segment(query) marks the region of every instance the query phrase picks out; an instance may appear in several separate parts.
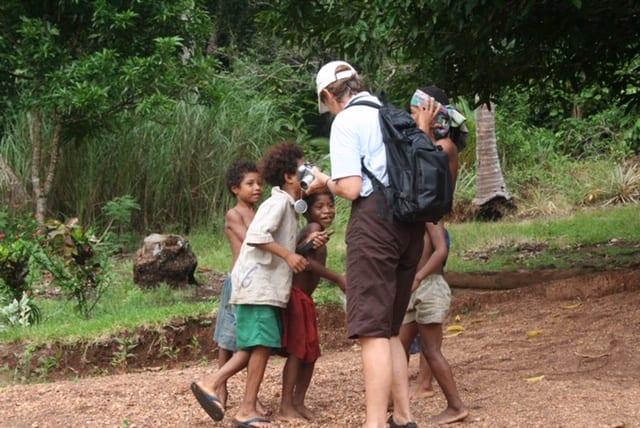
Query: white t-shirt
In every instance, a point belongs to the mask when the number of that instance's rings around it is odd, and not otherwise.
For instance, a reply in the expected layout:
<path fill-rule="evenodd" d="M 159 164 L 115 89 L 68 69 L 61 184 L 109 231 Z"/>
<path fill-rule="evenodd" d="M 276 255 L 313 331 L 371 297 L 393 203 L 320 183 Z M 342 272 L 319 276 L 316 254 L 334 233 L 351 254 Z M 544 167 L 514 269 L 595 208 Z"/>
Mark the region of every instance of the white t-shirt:
<path fill-rule="evenodd" d="M 369 196 L 373 191 L 372 183 L 362 170 L 361 159 L 368 170 L 372 172 L 383 184 L 388 185 L 388 180 L 386 169 L 386 154 L 379 123 L 378 114 L 379 110 L 368 106 L 352 106 L 343 110 L 335 117 L 331 127 L 330 142 L 331 178 L 335 180 L 351 176 L 361 176 L 364 181 L 359 196 Z M 352 103 L 362 100 L 370 101 L 381 104 L 376 97 L 367 92 L 361 92 L 350 99 L 346 106 L 347 107 Z"/>
<path fill-rule="evenodd" d="M 294 199 L 287 193 L 276 186 L 272 188 L 271 197 L 265 200 L 259 207 L 248 229 L 237 260 L 231 274 L 232 280 L 232 291 L 230 303 L 239 304 L 269 305 L 286 308 L 290 295 L 293 272 L 285 260 L 252 244 L 264 244 L 276 242 L 291 251 L 295 251 L 298 225 L 298 216 L 294 209 Z"/>

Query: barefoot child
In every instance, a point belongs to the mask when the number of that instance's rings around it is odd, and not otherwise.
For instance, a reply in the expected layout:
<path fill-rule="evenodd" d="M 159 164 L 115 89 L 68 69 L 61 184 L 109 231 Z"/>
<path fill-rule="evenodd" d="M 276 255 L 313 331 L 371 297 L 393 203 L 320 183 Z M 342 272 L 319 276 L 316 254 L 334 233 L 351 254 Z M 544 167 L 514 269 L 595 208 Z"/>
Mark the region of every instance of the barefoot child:
<path fill-rule="evenodd" d="M 227 187 L 237 201 L 233 208 L 228 210 L 225 216 L 225 233 L 232 252 L 232 260 L 230 271 L 233 269 L 249 226 L 254 218 L 257 204 L 263 195 L 263 182 L 255 163 L 247 160 L 237 160 L 227 169 L 226 176 Z M 231 291 L 231 274 L 226 277 L 223 287 L 214 334 L 214 340 L 218 346 L 218 369 L 222 368 L 232 357 L 236 350 L 235 309 L 229 302 Z M 194 393 L 201 396 L 204 392 L 219 398 L 222 409 L 226 409 L 228 396 L 226 379 L 217 389 L 213 384 L 213 376 L 209 375 L 192 386 Z M 234 369 L 229 371 L 229 376 L 245 368 L 249 359 L 236 359 Z M 267 416 L 267 411 L 262 408 L 263 416 Z"/>
<path fill-rule="evenodd" d="M 469 412 L 460 399 L 450 366 L 441 351 L 442 337 L 442 325 L 449 311 L 451 299 L 451 291 L 444 278 L 444 267 L 449 251 L 448 237 L 442 220 L 436 224 L 426 223 L 424 237 L 424 247 L 412 287 L 412 294 L 400 333 L 400 337 L 408 357 L 410 345 L 419 332 L 422 355 L 425 361 L 421 361 L 417 389 L 418 394 L 426 396 L 432 395 L 431 374 L 436 378 L 447 400 L 447 408 L 438 415 L 431 418 L 431 422 L 438 425 L 456 422 L 466 418 Z M 426 132 L 436 144 L 442 146 L 449 156 L 450 168 L 455 182 L 457 177 L 458 155 L 458 147 L 449 136 L 448 132 L 438 136 L 437 131 L 442 131 L 436 118 L 441 110 L 435 100 L 444 105 L 448 105 L 448 99 L 441 89 L 434 87 L 429 87 L 424 90 L 417 90 L 411 102 L 412 115 L 422 130 Z"/>
<path fill-rule="evenodd" d="M 315 305 L 311 296 L 322 277 L 336 283 L 344 292 L 346 283 L 345 277 L 326 268 L 327 249 L 325 244 L 318 248 L 303 252 L 309 260 L 309 268 L 303 272 L 294 274 L 291 295 L 284 317 L 285 332 L 283 340 L 283 346 L 287 360 L 283 370 L 283 384 L 280 416 L 285 419 L 313 419 L 313 412 L 305 406 L 304 401 L 313 373 L 315 362 L 320 355 L 320 350 Z M 306 196 L 304 199 L 308 206 L 305 216 L 308 222 L 298 237 L 298 252 L 309 246 L 315 247 L 318 240 L 328 239 L 327 228 L 331 225 L 335 215 L 335 204 L 333 195 L 327 191 Z"/>
<path fill-rule="evenodd" d="M 421 129 L 426 132 L 435 144 L 442 147 L 449 157 L 449 164 L 455 186 L 457 180 L 458 160 L 459 152 L 465 148 L 468 130 L 465 124 L 465 118 L 458 112 L 456 108 L 450 105 L 447 93 L 436 86 L 419 87 L 412 97 L 410 104 L 411 113 Z M 421 354 L 419 364 L 419 373 L 411 393 L 415 397 L 429 397 L 434 395 L 432 372 L 424 356 Z M 420 353 L 420 338 L 418 334 L 411 347 L 411 354 Z M 449 235 L 446 231 L 447 245 L 449 245 Z M 447 113 L 443 115 L 443 105 Z"/>
<path fill-rule="evenodd" d="M 262 196 L 263 192 L 262 181 L 255 163 L 246 161 L 238 161 L 230 166 L 226 173 L 227 187 L 237 199 L 236 205 L 225 214 L 225 234 L 232 250 L 232 262 L 229 273 L 233 269 L 248 228 L 255 215 L 255 206 Z M 218 368 L 222 367 L 232 356 L 236 350 L 235 323 L 235 309 L 229 302 L 231 291 L 231 278 L 230 273 L 225 280 L 214 335 L 214 339 L 219 349 Z M 227 395 L 227 386 L 225 381 L 218 395 L 226 409 Z"/>
<path fill-rule="evenodd" d="M 441 351 L 442 337 L 442 325 L 449 311 L 451 296 L 451 291 L 443 276 L 443 266 L 448 253 L 444 225 L 442 221 L 436 224 L 426 223 L 426 232 L 424 237 L 425 255 L 420 261 L 412 288 L 412 294 L 401 330 L 400 336 L 407 353 L 416 333 L 420 334 L 422 351 L 434 376 L 438 382 L 447 400 L 447 408 L 441 413 L 431 418 L 431 422 L 438 425 L 456 422 L 463 419 L 468 415 L 468 411 L 460 399 L 450 366 Z"/>
<path fill-rule="evenodd" d="M 275 349 L 281 349 L 282 334 L 281 311 L 286 306 L 290 296 L 292 275 L 307 268 L 309 262 L 302 256 L 295 253 L 298 216 L 294 208 L 295 200 L 302 192 L 296 170 L 303 162 L 303 151 L 297 144 L 285 142 L 271 147 L 261 161 L 259 167 L 263 179 L 273 186 L 271 196 L 259 207 L 249 228 L 232 272 L 232 292 L 230 302 L 236 307 L 236 344 L 238 351 L 213 377 L 213 390 L 194 389 L 198 402 L 215 421 L 224 418 L 224 412 L 214 392 L 228 376 L 227 369 L 235 364 L 233 359 L 248 358 L 247 375 L 244 396 L 233 421 L 234 425 L 240 427 L 272 427 L 271 421 L 262 416 L 257 406 L 257 397 L 269 357 Z"/>

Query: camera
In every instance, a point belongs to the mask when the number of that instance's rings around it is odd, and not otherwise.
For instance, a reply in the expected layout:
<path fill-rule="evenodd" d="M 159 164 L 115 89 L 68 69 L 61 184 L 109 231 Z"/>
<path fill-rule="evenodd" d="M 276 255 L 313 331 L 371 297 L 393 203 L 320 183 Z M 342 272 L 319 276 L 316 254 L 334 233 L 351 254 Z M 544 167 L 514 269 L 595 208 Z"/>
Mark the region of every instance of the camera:
<path fill-rule="evenodd" d="M 312 169 L 314 165 L 307 162 L 297 168 L 297 177 L 300 182 L 300 185 L 303 190 L 306 190 L 311 182 L 314 182 L 315 176 Z"/>

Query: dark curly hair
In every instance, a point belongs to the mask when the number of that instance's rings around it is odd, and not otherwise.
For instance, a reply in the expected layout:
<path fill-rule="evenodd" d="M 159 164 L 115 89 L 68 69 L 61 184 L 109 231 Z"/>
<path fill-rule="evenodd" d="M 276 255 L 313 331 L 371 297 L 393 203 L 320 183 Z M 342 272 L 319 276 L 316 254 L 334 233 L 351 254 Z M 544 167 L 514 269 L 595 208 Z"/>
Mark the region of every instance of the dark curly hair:
<path fill-rule="evenodd" d="M 258 168 L 255 162 L 243 159 L 234 162 L 229 166 L 226 172 L 226 184 L 229 191 L 233 194 L 232 187 L 241 185 L 242 181 L 247 173 L 253 172 L 258 173 Z"/>
<path fill-rule="evenodd" d="M 284 174 L 296 174 L 299 160 L 302 159 L 304 154 L 302 148 L 297 144 L 293 142 L 281 142 L 271 147 L 264 156 L 259 163 L 258 168 L 264 180 L 272 186 L 277 186 L 282 187 L 285 182 Z"/>

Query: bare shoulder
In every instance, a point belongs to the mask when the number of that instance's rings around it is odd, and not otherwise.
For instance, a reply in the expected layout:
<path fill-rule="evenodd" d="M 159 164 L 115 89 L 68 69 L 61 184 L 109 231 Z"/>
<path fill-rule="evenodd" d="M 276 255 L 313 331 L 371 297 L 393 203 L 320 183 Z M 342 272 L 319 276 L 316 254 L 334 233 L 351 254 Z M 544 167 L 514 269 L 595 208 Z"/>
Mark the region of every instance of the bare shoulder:
<path fill-rule="evenodd" d="M 251 208 L 243 206 L 237 205 L 232 208 L 228 210 L 225 216 L 225 221 L 229 227 L 234 224 L 242 224 L 247 228 L 252 221 L 255 215 L 255 210 Z"/>
<path fill-rule="evenodd" d="M 446 232 L 444 224 L 442 220 L 435 224 L 430 222 L 427 223 L 426 228 L 425 240 L 429 239 L 435 248 L 441 245 L 446 246 Z"/>
<path fill-rule="evenodd" d="M 453 142 L 451 138 L 447 137 L 446 138 L 442 138 L 436 141 L 436 145 L 441 146 L 443 150 L 444 151 L 450 156 L 457 156 L 458 154 L 458 149 L 454 142 Z"/>
<path fill-rule="evenodd" d="M 241 219 L 241 215 L 239 211 L 238 212 L 237 207 L 234 206 L 227 211 L 225 216 L 225 220 L 226 222 L 230 222 L 237 221 Z"/>
<path fill-rule="evenodd" d="M 302 232 L 306 232 L 307 234 L 318 231 L 322 231 L 323 227 L 318 223 L 314 222 L 309 222 L 302 230 Z"/>

